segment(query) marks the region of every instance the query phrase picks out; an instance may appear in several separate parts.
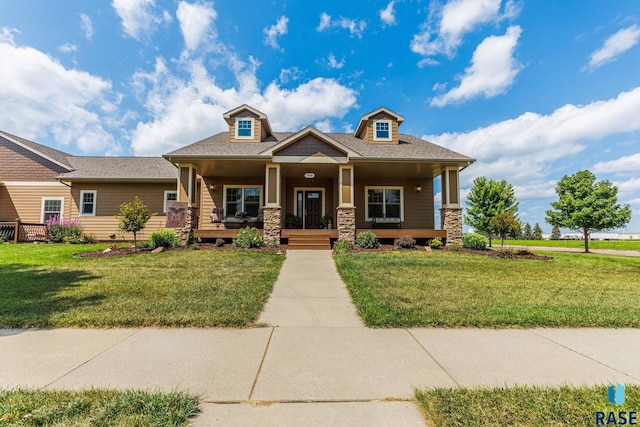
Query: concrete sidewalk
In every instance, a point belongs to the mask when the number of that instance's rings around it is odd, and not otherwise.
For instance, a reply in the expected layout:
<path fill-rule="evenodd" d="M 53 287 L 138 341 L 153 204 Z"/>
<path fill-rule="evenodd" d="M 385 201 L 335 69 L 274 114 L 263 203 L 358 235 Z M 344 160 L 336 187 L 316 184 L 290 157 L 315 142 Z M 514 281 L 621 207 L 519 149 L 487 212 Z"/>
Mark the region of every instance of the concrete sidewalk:
<path fill-rule="evenodd" d="M 572 384 L 609 384 L 616 381 L 627 384 L 640 384 L 640 366 L 637 362 L 640 351 L 640 329 L 533 329 L 529 330 L 441 329 L 398 329 L 376 330 L 359 327 L 267 327 L 251 329 L 135 329 L 91 330 L 67 329 L 45 330 L 0 330 L 0 388 L 26 387 L 47 389 L 120 388 L 187 390 L 202 395 L 203 414 L 195 422 L 199 425 L 255 425 L 257 419 L 261 425 L 425 425 L 421 413 L 412 401 L 414 388 L 445 386 L 501 386 L 519 384 L 553 385 Z"/>

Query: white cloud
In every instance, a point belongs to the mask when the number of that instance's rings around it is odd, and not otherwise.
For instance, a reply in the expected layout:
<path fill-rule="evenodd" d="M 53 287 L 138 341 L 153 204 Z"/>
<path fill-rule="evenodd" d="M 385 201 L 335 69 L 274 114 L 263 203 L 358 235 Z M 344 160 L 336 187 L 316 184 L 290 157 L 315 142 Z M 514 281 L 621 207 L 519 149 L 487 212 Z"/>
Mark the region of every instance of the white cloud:
<path fill-rule="evenodd" d="M 327 13 L 323 12 L 320 17 L 320 22 L 316 30 L 320 32 L 330 28 L 335 28 L 339 27 L 344 29 L 348 29 L 351 35 L 356 37 L 361 38 L 366 28 L 366 22 L 362 20 L 358 21 L 351 19 L 343 17 L 341 16 L 338 20 L 333 20 Z"/>
<path fill-rule="evenodd" d="M 291 68 L 281 69 L 279 77 L 279 81 L 283 84 L 285 84 L 291 81 L 295 81 L 299 80 L 303 77 L 304 73 L 297 67 L 289 67 Z"/>
<path fill-rule="evenodd" d="M 345 61 L 344 56 L 341 61 L 337 61 L 333 53 L 331 53 L 328 59 L 328 63 L 331 68 L 340 69 L 345 65 Z"/>
<path fill-rule="evenodd" d="M 58 50 L 64 53 L 69 53 L 78 51 L 77 50 L 78 46 L 73 44 L 67 43 L 66 42 L 65 44 L 58 46 Z"/>
<path fill-rule="evenodd" d="M 276 38 L 287 33 L 287 27 L 289 20 L 289 18 L 285 16 L 281 16 L 278 20 L 276 24 L 270 26 L 270 27 L 263 29 L 263 32 L 265 35 L 264 43 L 276 49 L 281 49 Z"/>
<path fill-rule="evenodd" d="M 551 195 L 554 185 L 547 177 L 554 162 L 570 163 L 573 156 L 585 150 L 587 141 L 596 141 L 613 134 L 640 131 L 640 87 L 628 92 L 622 92 L 615 98 L 595 102 L 582 106 L 568 104 L 547 115 L 541 115 L 529 112 L 518 117 L 464 133 L 448 133 L 423 137 L 437 144 L 478 159 L 476 163 L 461 177 L 468 185 L 475 176 L 483 175 L 494 178 L 505 178 L 520 188 L 519 197 L 524 194 L 528 197 Z M 547 181 L 548 185 L 534 183 Z"/>
<path fill-rule="evenodd" d="M 180 24 L 180 28 L 184 39 L 186 48 L 192 51 L 197 49 L 200 44 L 208 35 L 215 36 L 211 23 L 217 18 L 217 13 L 210 4 L 202 4 L 198 3 L 192 4 L 183 1 L 179 3 L 176 15 Z"/>
<path fill-rule="evenodd" d="M 171 20 L 170 15 L 164 11 L 161 13 L 155 11 L 155 0 L 113 0 L 112 5 L 119 17 L 121 18 L 124 32 L 133 38 L 139 40 L 153 32 L 157 27 L 157 25 L 163 22 L 168 22 Z"/>
<path fill-rule="evenodd" d="M 519 12 L 519 6 L 512 0 L 506 0 L 502 13 L 500 12 L 501 0 L 451 0 L 443 6 L 432 2 L 430 13 L 420 32 L 414 35 L 410 45 L 412 51 L 424 56 L 431 56 L 439 54 L 443 54 L 451 58 L 463 40 L 464 35 L 473 31 L 481 25 L 496 23 L 506 18 L 514 18 Z"/>
<path fill-rule="evenodd" d="M 590 69 L 594 69 L 599 67 L 608 62 L 615 60 L 616 57 L 630 49 L 637 44 L 640 39 L 640 28 L 635 24 L 620 30 L 605 40 L 603 46 L 592 53 L 590 57 L 589 66 Z"/>
<path fill-rule="evenodd" d="M 0 110 L 4 112 L 0 117 L 0 128 L 20 135 L 26 138 L 37 139 L 52 134 L 59 143 L 65 145 L 73 144 L 85 153 L 96 152 L 118 152 L 118 147 L 113 138 L 103 127 L 104 117 L 114 110 L 113 102 L 118 102 L 117 97 L 112 91 L 111 83 L 88 73 L 66 68 L 44 53 L 33 48 L 18 46 L 11 39 L 3 36 L 8 33 L 3 30 L 0 42 L 0 55 L 5 63 L 0 69 Z"/>
<path fill-rule="evenodd" d="M 385 8 L 379 11 L 379 16 L 383 23 L 383 25 L 391 26 L 396 24 L 396 20 L 394 8 L 395 0 L 391 0 Z"/>
<path fill-rule="evenodd" d="M 322 120 L 314 123 L 313 126 L 317 129 L 325 133 L 329 133 L 333 131 L 333 126 L 331 120 L 325 119 L 327 120 Z"/>
<path fill-rule="evenodd" d="M 632 155 L 624 156 L 615 160 L 604 162 L 599 162 L 594 165 L 593 170 L 594 173 L 615 173 L 636 172 L 640 171 L 640 152 Z"/>
<path fill-rule="evenodd" d="M 134 81 L 139 93 L 143 94 L 145 108 L 154 119 L 138 123 L 132 138 L 132 148 L 137 155 L 158 155 L 186 145 L 208 136 L 229 129 L 222 117 L 223 113 L 244 103 L 248 104 L 267 114 L 274 130 L 283 131 L 298 130 L 312 122 L 327 129 L 331 127 L 330 119 L 341 119 L 356 102 L 355 91 L 340 84 L 335 79 L 315 78 L 288 90 L 273 82 L 262 91 L 256 76 L 258 63 L 251 58 L 245 63 L 229 52 L 226 60 L 234 73 L 237 84 L 233 87 L 225 89 L 217 85 L 214 78 L 208 72 L 202 59 L 183 61 L 181 65 L 188 71 L 188 78 L 182 78 L 173 73 L 165 61 L 159 57 L 153 72 L 136 74 Z"/>
<path fill-rule="evenodd" d="M 92 40 L 93 34 L 94 36 L 94 31 L 92 21 L 90 17 L 88 15 L 84 14 L 79 14 L 79 15 L 81 22 L 81 29 L 85 32 L 85 36 L 88 40 Z"/>
<path fill-rule="evenodd" d="M 434 97 L 429 105 L 441 107 L 449 104 L 463 102 L 479 96 L 490 98 L 505 93 L 521 70 L 521 65 L 512 57 L 522 30 L 519 26 L 510 26 L 504 36 L 492 36 L 488 37 L 480 43 L 474 52 L 470 66 L 466 69 L 464 74 L 458 77 L 460 84 L 445 94 Z"/>

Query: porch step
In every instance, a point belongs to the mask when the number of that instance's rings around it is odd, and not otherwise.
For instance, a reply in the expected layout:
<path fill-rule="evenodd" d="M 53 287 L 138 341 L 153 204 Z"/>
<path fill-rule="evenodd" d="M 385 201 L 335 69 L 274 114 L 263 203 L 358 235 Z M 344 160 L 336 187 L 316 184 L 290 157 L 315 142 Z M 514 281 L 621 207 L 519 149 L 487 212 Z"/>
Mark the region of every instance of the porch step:
<path fill-rule="evenodd" d="M 319 235 L 297 234 L 293 234 L 289 236 L 288 245 L 288 249 L 318 250 L 331 250 L 330 239 L 328 235 Z"/>

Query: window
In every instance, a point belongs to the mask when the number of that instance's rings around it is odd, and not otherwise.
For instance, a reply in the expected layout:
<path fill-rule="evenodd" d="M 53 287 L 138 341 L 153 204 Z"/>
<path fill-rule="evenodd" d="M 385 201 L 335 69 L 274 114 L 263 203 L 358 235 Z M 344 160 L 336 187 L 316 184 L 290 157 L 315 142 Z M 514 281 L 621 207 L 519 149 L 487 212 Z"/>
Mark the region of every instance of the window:
<path fill-rule="evenodd" d="M 176 201 L 177 199 L 177 191 L 164 191 L 164 195 L 163 212 L 167 213 L 168 202 L 171 201 Z"/>
<path fill-rule="evenodd" d="M 42 198 L 42 213 L 41 217 L 42 219 L 42 223 L 44 223 L 52 217 L 55 216 L 62 216 L 64 198 Z"/>
<path fill-rule="evenodd" d="M 387 120 L 382 121 L 375 121 L 375 129 L 374 140 L 383 141 L 391 141 L 391 121 Z"/>
<path fill-rule="evenodd" d="M 366 187 L 367 198 L 366 213 L 367 220 L 371 220 L 374 218 L 399 218 L 403 221 L 403 196 L 402 187 Z"/>
<path fill-rule="evenodd" d="M 96 199 L 97 193 L 94 189 L 93 191 L 80 191 L 80 215 L 85 216 L 96 216 Z"/>
<path fill-rule="evenodd" d="M 236 137 L 238 138 L 253 139 L 253 119 L 236 119 Z"/>
<path fill-rule="evenodd" d="M 224 186 L 225 200 L 225 216 L 236 216 L 243 214 L 249 217 L 258 217 L 258 212 L 262 204 L 261 196 L 262 188 L 260 187 L 242 186 Z"/>

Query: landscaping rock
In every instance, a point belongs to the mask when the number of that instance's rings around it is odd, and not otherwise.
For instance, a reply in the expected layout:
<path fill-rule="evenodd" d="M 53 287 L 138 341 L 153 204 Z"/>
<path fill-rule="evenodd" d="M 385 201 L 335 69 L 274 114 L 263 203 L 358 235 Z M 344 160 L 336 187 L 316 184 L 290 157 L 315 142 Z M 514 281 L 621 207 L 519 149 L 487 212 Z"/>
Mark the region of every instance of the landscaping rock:
<path fill-rule="evenodd" d="M 426 246 L 424 247 L 425 251 L 432 251 L 432 248 L 430 246 Z"/>
<path fill-rule="evenodd" d="M 106 248 L 106 249 L 101 252 L 104 253 L 108 253 L 112 252 L 112 249 L 110 248 Z"/>
<path fill-rule="evenodd" d="M 165 248 L 161 246 L 161 247 L 156 248 L 150 252 L 154 253 L 158 253 L 166 251 L 165 250 Z"/>

